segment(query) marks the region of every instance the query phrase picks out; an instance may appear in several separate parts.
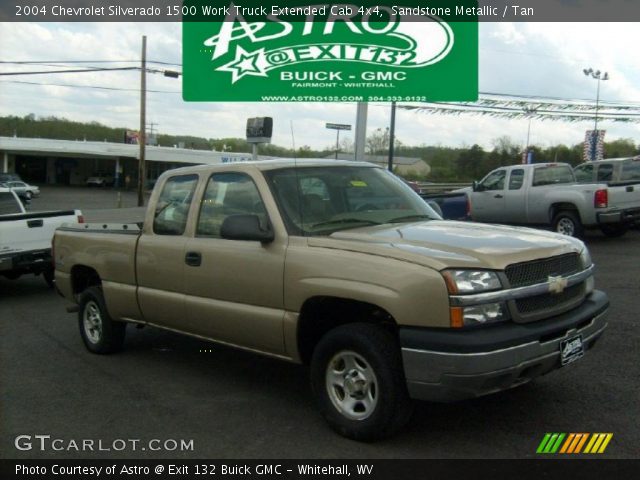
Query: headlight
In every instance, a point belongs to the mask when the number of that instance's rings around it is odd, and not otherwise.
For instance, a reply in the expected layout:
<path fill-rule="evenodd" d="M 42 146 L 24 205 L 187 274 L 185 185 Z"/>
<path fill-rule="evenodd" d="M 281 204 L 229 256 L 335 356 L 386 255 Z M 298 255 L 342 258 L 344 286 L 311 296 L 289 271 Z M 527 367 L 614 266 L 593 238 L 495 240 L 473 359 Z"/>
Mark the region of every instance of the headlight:
<path fill-rule="evenodd" d="M 585 247 L 584 247 L 580 255 L 580 259 L 582 268 L 585 269 L 591 266 L 592 264 L 592 260 L 589 252 L 587 248 Z"/>
<path fill-rule="evenodd" d="M 479 293 L 498 289 L 502 288 L 500 281 L 496 273 L 491 271 L 455 270 L 447 270 L 443 272 L 449 293 L 454 294 Z"/>

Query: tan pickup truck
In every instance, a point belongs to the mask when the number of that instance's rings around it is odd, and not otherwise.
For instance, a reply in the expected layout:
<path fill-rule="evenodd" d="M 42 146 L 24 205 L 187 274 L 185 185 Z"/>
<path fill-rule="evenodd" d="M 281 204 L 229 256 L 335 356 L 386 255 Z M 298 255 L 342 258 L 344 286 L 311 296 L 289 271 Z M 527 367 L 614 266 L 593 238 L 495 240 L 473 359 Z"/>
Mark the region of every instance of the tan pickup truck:
<path fill-rule="evenodd" d="M 592 261 L 583 243 L 575 238 L 529 229 L 444 221 L 409 187 L 388 172 L 369 163 L 283 160 L 182 168 L 164 173 L 155 186 L 143 225 L 97 225 L 71 226 L 58 229 L 53 242 L 57 289 L 65 298 L 79 305 L 79 328 L 86 347 L 93 353 L 111 353 L 123 347 L 126 323 L 150 325 L 309 365 L 312 386 L 320 410 L 331 426 L 343 435 L 360 440 L 372 440 L 392 434 L 409 419 L 413 399 L 452 401 L 509 389 L 579 359 L 593 346 L 606 328 L 607 295 L 594 289 Z"/>

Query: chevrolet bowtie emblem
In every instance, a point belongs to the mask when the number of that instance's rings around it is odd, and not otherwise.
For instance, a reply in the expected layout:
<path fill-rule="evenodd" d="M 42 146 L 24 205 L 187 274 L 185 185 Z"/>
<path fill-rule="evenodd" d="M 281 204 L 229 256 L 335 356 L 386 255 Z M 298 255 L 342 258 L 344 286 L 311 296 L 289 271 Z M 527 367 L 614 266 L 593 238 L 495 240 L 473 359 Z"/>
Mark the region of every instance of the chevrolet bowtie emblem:
<path fill-rule="evenodd" d="M 560 276 L 555 277 L 550 275 L 548 278 L 548 288 L 550 293 L 558 294 L 562 293 L 568 284 L 568 280 Z"/>

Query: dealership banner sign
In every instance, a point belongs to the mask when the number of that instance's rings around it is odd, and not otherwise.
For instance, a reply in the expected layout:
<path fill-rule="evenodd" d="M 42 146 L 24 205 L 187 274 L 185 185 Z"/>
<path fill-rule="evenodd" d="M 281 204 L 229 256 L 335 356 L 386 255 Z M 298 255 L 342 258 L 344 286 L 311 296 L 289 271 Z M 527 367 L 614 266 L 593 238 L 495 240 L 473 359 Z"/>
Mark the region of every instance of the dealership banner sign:
<path fill-rule="evenodd" d="M 183 17 L 183 98 L 189 101 L 475 101 L 478 95 L 478 44 L 477 1 L 459 0 L 455 7 L 449 0 L 421 1 L 419 5 L 382 3 L 367 1 L 327 4 L 304 1 L 287 1 L 286 6 L 270 5 L 251 0 L 215 2 L 192 0 L 184 3 L 183 9 L 190 14 Z"/>

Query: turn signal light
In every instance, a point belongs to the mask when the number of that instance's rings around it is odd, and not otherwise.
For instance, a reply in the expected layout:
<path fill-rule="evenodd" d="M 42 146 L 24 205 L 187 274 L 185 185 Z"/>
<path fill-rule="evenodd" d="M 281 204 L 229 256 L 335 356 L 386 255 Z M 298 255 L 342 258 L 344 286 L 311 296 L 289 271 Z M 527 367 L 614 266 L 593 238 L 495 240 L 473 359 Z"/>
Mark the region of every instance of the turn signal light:
<path fill-rule="evenodd" d="M 595 193 L 594 200 L 594 204 L 595 208 L 604 208 L 608 207 L 608 191 L 605 189 L 600 189 L 602 190 L 597 190 Z"/>
<path fill-rule="evenodd" d="M 463 311 L 462 307 L 450 307 L 450 326 L 453 328 L 461 328 L 464 326 L 463 315 Z"/>

